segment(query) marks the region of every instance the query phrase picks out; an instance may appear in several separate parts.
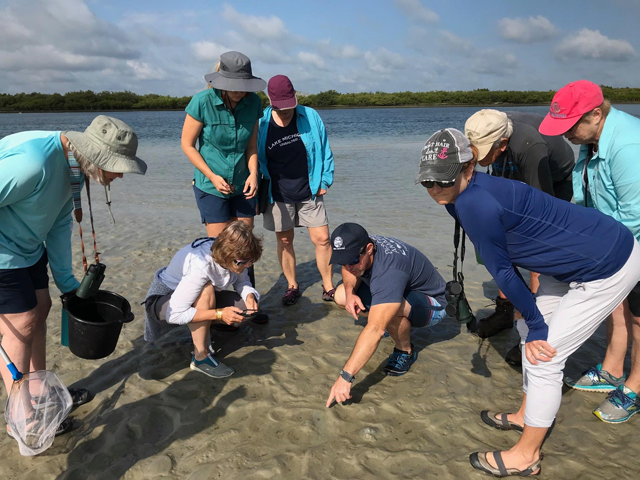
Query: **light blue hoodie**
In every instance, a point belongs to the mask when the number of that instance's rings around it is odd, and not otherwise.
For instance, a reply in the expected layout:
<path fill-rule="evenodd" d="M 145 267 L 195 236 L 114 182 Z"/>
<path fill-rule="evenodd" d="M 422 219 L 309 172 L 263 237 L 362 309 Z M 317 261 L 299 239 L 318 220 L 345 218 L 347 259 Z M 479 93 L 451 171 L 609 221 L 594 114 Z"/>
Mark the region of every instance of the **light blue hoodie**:
<path fill-rule="evenodd" d="M 309 176 L 309 183 L 313 200 L 320 188 L 327 189 L 333 184 L 334 168 L 334 160 L 324 125 L 320 116 L 313 108 L 297 105 L 296 114 L 298 131 L 307 151 L 307 156 Z M 258 142 L 258 155 L 261 173 L 264 177 L 270 178 L 267 166 L 266 145 L 266 140 L 269 122 L 271 117 L 272 107 L 270 106 L 265 109 L 264 114 L 259 123 Z M 269 203 L 273 203 L 270 183 L 269 188 Z"/>
<path fill-rule="evenodd" d="M 30 131 L 7 136 L 0 140 L 0 269 L 13 269 L 30 267 L 40 259 L 46 246 L 50 266 L 56 285 L 63 294 L 78 287 L 80 283 L 73 277 L 71 259 L 71 213 L 73 209 L 70 172 L 61 141 L 59 132 Z"/>
<path fill-rule="evenodd" d="M 598 144 L 598 150 L 594 155 L 587 167 L 589 186 L 589 197 L 586 205 L 597 209 L 619 221 L 629 228 L 635 237 L 640 241 L 640 119 L 623 112 L 612 107 L 606 119 Z M 573 190 L 576 204 L 585 206 L 585 187 L 583 179 L 588 147 L 583 144 L 573 171 Z"/>

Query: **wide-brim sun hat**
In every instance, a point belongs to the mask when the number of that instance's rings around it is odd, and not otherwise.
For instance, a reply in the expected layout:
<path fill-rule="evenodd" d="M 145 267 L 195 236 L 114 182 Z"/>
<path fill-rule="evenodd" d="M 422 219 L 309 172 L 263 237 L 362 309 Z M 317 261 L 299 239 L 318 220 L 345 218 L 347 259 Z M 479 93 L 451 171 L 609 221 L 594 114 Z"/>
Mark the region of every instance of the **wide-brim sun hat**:
<path fill-rule="evenodd" d="M 582 117 L 586 113 L 601 105 L 605 101 L 601 88 L 592 82 L 585 80 L 580 80 L 568 84 L 556 92 L 551 103 L 549 112 L 539 126 L 539 132 L 544 135 L 551 136 L 562 135 L 572 128 Z"/>
<path fill-rule="evenodd" d="M 147 164 L 136 156 L 138 144 L 137 136 L 131 127 L 117 118 L 99 115 L 91 123 L 84 132 L 68 131 L 62 132 L 86 160 L 105 171 L 115 173 L 134 173 L 144 175 L 147 169 Z"/>
<path fill-rule="evenodd" d="M 251 61 L 247 56 L 239 52 L 231 51 L 222 54 L 220 57 L 219 71 L 205 75 L 205 80 L 214 88 L 219 90 L 241 92 L 256 92 L 264 90 L 268 84 L 263 79 L 253 76 L 252 72 Z"/>
<path fill-rule="evenodd" d="M 473 154 L 469 140 L 459 130 L 451 128 L 446 128 L 435 133 L 426 141 L 421 153 L 419 165 L 419 173 L 415 182 L 417 184 L 425 181 L 446 182 L 454 182 L 466 163 L 473 159 Z"/>

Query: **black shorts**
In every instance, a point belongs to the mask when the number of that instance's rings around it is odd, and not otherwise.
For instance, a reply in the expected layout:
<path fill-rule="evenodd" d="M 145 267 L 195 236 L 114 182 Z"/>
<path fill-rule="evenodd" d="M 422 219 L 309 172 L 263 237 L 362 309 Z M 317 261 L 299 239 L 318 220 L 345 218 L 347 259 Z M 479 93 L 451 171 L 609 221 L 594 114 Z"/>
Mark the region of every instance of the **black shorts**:
<path fill-rule="evenodd" d="M 640 318 L 640 281 L 632 290 L 629 294 L 627 298 L 630 310 L 633 315 Z"/>
<path fill-rule="evenodd" d="M 45 250 L 41 257 L 34 265 L 25 268 L 9 269 L 0 269 L 0 314 L 15 314 L 27 312 L 36 307 L 37 303 L 36 290 L 47 289 L 49 284 L 49 279 L 47 271 L 48 258 Z"/>

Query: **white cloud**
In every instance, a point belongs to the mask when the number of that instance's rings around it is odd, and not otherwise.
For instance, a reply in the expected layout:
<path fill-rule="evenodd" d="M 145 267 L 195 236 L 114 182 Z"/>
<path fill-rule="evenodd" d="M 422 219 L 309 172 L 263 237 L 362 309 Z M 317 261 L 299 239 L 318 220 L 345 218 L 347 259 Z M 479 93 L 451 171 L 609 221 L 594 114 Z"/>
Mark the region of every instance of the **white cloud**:
<path fill-rule="evenodd" d="M 474 56 L 477 52 L 477 48 L 474 43 L 469 40 L 460 37 L 456 35 L 449 31 L 443 30 L 440 34 L 446 45 L 455 52 L 464 56 Z"/>
<path fill-rule="evenodd" d="M 219 61 L 220 55 L 225 52 L 229 51 L 230 49 L 224 46 L 214 42 L 208 41 L 197 41 L 199 42 L 194 42 L 191 46 L 195 54 L 198 59 L 210 62 L 215 62 Z"/>
<path fill-rule="evenodd" d="M 392 52 L 381 46 L 375 54 L 370 51 L 365 52 L 364 57 L 366 64 L 371 71 L 378 73 L 387 73 L 394 69 L 401 68 L 406 64 L 403 56 L 397 53 Z"/>
<path fill-rule="evenodd" d="M 325 69 L 326 67 L 324 60 L 318 54 L 307 52 L 298 52 L 298 59 L 303 62 L 309 64 L 313 65 L 319 69 Z"/>
<path fill-rule="evenodd" d="M 521 43 L 530 43 L 545 40 L 554 37 L 560 32 L 546 17 L 539 15 L 535 17 L 521 18 L 503 18 L 498 23 L 501 36 L 506 39 Z"/>
<path fill-rule="evenodd" d="M 601 31 L 584 28 L 577 33 L 566 37 L 558 46 L 555 52 L 557 57 L 562 60 L 583 59 L 589 59 L 619 61 L 626 61 L 636 57 L 636 53 L 632 45 L 627 40 L 611 39 L 599 32 Z"/>
<path fill-rule="evenodd" d="M 326 57 L 341 59 L 353 59 L 362 57 L 363 53 L 356 47 L 350 44 L 340 45 L 333 45 L 330 39 L 319 41 L 317 46 L 319 53 Z"/>
<path fill-rule="evenodd" d="M 166 73 L 161 69 L 153 67 L 147 63 L 133 60 L 128 60 L 127 64 L 132 70 L 136 79 L 141 80 L 161 80 L 166 78 Z"/>
<path fill-rule="evenodd" d="M 229 4 L 223 5 L 223 18 L 232 24 L 241 29 L 249 36 L 265 40 L 274 39 L 280 39 L 285 38 L 288 34 L 283 21 L 279 18 L 275 16 L 267 17 L 263 17 L 248 15 L 237 11 Z"/>
<path fill-rule="evenodd" d="M 396 0 L 396 4 L 411 20 L 424 21 L 430 23 L 435 23 L 439 21 L 439 17 L 438 14 L 424 6 L 419 0 Z"/>

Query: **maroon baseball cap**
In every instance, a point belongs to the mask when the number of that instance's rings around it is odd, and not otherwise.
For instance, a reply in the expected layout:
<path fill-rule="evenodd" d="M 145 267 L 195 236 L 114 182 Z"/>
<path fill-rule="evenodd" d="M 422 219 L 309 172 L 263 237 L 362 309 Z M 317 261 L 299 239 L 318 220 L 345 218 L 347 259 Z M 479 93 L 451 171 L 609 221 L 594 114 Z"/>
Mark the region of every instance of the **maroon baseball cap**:
<path fill-rule="evenodd" d="M 604 101 L 604 97 L 601 89 L 598 85 L 586 80 L 580 80 L 569 84 L 557 91 L 553 98 L 549 112 L 542 122 L 539 127 L 539 132 L 544 135 L 551 136 L 562 135 L 572 128 L 581 118 L 586 113 L 601 105 Z"/>
<path fill-rule="evenodd" d="M 297 104 L 296 92 L 289 78 L 283 75 L 278 75 L 271 78 L 268 83 L 267 93 L 272 107 L 279 110 L 295 108 Z"/>

